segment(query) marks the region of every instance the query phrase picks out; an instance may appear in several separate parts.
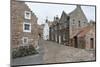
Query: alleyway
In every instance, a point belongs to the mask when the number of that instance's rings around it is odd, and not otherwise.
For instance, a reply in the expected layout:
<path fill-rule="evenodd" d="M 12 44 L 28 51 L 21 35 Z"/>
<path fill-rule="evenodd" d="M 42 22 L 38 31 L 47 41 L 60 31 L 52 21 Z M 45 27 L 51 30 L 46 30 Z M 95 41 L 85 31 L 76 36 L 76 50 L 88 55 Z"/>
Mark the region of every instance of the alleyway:
<path fill-rule="evenodd" d="M 93 53 L 91 52 L 86 51 L 88 50 L 79 49 L 75 48 L 62 45 L 54 42 L 41 40 L 40 43 L 39 47 L 40 45 L 39 54 L 35 55 L 28 56 L 26 57 L 14 59 L 12 62 L 14 62 L 11 64 L 18 65 L 22 65 L 33 64 L 37 64 L 52 63 L 67 62 L 69 62 L 82 61 L 95 60 L 95 57 L 93 57 Z"/>

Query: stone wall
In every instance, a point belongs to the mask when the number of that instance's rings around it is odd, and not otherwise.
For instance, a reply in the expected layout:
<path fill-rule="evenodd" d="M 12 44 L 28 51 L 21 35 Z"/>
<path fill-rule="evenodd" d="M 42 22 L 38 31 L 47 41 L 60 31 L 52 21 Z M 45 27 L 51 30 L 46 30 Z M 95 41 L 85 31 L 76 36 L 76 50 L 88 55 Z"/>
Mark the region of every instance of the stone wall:
<path fill-rule="evenodd" d="M 83 27 L 87 26 L 87 22 L 88 22 L 86 17 L 83 11 L 82 10 L 81 6 L 78 5 L 74 11 L 73 11 L 69 14 L 70 16 L 70 38 L 73 38 L 76 34 L 77 36 L 77 34 Z"/>
<path fill-rule="evenodd" d="M 34 45 L 35 40 L 37 40 L 38 34 L 37 29 L 38 31 L 37 24 L 37 17 L 35 15 L 29 8 L 25 3 L 26 2 L 21 2 L 13 0 L 11 2 L 11 44 L 12 48 L 16 48 L 22 45 L 23 43 L 22 37 L 23 38 L 24 37 L 28 37 L 28 44 L 26 45 Z M 30 11 L 31 13 L 31 20 L 30 18 L 29 22 L 31 25 L 31 32 L 23 32 L 23 23 L 25 22 L 25 18 L 23 17 L 25 17 L 25 13 L 24 12 L 26 11 Z"/>
<path fill-rule="evenodd" d="M 55 21 L 53 21 L 51 26 L 50 27 L 49 33 L 50 35 L 49 36 L 50 40 L 51 40 L 58 43 L 66 45 L 69 45 L 69 19 L 70 19 L 68 15 L 63 11 L 61 16 L 60 19 L 58 17 L 54 17 L 57 18 L 53 20 Z"/>
<path fill-rule="evenodd" d="M 96 38 L 95 28 L 95 24 L 92 28 L 91 26 L 91 30 L 87 33 L 85 37 L 86 45 L 86 49 L 95 49 L 95 44 L 96 46 L 95 42 L 96 42 L 95 36 Z M 90 46 L 92 46 L 91 39 L 92 37 L 93 41 L 93 48 Z"/>

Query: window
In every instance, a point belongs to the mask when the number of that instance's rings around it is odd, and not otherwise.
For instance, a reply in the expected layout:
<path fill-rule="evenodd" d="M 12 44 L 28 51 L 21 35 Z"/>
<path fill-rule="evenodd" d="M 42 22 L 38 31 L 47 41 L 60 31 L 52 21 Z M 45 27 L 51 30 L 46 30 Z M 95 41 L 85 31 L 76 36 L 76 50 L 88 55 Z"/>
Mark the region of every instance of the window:
<path fill-rule="evenodd" d="M 29 11 L 25 11 L 25 19 L 31 19 L 31 12 Z"/>
<path fill-rule="evenodd" d="M 80 26 L 80 21 L 78 21 L 78 25 L 80 28 L 81 24 Z"/>
<path fill-rule="evenodd" d="M 26 32 L 31 32 L 31 24 L 29 23 L 24 23 L 23 26 L 23 31 Z"/>
<path fill-rule="evenodd" d="M 25 30 L 29 30 L 30 29 L 30 25 L 29 24 L 25 24 Z"/>
<path fill-rule="evenodd" d="M 25 47 L 25 44 L 28 44 L 28 37 L 23 37 L 22 40 Z"/>

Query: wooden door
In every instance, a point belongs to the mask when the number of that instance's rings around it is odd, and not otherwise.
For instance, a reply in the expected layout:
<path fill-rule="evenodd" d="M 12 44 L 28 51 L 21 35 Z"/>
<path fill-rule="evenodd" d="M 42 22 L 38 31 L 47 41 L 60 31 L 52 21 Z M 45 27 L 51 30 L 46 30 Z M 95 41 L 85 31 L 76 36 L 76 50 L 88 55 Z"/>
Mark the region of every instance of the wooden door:
<path fill-rule="evenodd" d="M 94 39 L 92 38 L 90 38 L 90 48 L 94 48 Z"/>
<path fill-rule="evenodd" d="M 74 47 L 77 48 L 78 48 L 77 37 L 76 35 L 74 38 Z"/>

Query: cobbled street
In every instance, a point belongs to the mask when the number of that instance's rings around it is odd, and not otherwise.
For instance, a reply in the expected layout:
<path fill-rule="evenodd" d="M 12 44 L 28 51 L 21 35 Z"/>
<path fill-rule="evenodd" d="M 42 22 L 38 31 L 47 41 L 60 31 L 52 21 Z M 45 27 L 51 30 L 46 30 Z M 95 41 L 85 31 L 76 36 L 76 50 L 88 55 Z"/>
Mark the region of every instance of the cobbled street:
<path fill-rule="evenodd" d="M 66 62 L 71 62 L 84 61 L 88 61 L 95 60 L 95 52 L 94 51 L 90 51 L 82 49 L 75 48 L 66 46 L 53 42 L 48 41 L 44 41 L 44 44 L 43 44 L 45 47 L 44 61 L 46 63 L 53 63 Z"/>
<path fill-rule="evenodd" d="M 39 52 L 39 54 L 35 55 L 28 56 L 20 58 L 19 58 L 12 60 L 12 64 L 15 65 L 21 65 L 34 64 L 38 64 L 53 63 L 68 62 L 73 62 L 84 61 L 88 61 L 95 60 L 95 52 L 94 51 L 90 51 L 82 49 L 75 48 L 62 45 L 63 44 L 59 44 L 51 41 L 45 41 L 41 39 L 39 45 L 40 49 L 38 50 Z"/>

